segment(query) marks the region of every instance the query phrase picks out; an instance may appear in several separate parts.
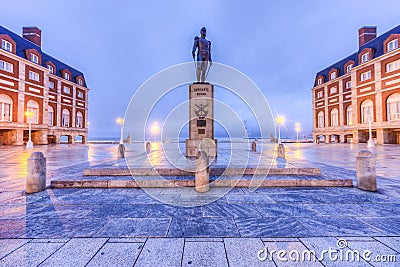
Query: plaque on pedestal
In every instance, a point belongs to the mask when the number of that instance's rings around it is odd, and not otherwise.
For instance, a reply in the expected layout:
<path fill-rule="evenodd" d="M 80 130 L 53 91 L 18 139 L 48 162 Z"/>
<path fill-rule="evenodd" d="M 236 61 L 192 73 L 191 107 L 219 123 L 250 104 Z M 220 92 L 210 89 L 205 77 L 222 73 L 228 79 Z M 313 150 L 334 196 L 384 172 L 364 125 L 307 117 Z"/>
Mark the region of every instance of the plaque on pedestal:
<path fill-rule="evenodd" d="M 206 152 L 208 157 L 217 157 L 217 142 L 214 138 L 214 86 L 208 83 L 195 83 L 189 86 L 189 139 L 186 140 L 186 157 L 197 157 L 199 150 Z"/>

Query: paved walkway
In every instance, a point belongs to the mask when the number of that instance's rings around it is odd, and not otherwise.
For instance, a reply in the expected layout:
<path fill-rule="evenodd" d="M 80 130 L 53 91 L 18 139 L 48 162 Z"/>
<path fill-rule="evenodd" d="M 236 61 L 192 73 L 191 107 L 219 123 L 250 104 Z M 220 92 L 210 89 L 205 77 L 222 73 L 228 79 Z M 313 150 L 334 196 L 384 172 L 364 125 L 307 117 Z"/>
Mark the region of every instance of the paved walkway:
<path fill-rule="evenodd" d="M 198 196 L 198 200 L 208 204 L 189 208 L 181 207 L 193 201 L 193 193 L 182 192 L 177 189 L 153 189 L 150 195 L 140 189 L 51 189 L 31 195 L 24 195 L 24 161 L 29 155 L 23 148 L 8 147 L 0 150 L 0 186 L 0 266 L 90 266 L 287 266 L 396 266 L 396 263 L 378 262 L 379 259 L 400 261 L 400 191 L 399 146 L 381 146 L 376 148 L 379 192 L 375 193 L 362 191 L 355 188 L 265 188 L 254 191 L 244 188 L 228 190 L 213 187 L 208 196 L 217 200 L 210 203 L 206 197 Z M 100 164 L 119 164 L 115 161 L 116 145 L 56 145 L 35 148 L 44 152 L 48 160 L 48 175 L 50 179 L 68 175 L 80 175 L 84 167 Z M 320 167 L 322 172 L 355 178 L 355 155 L 366 145 L 337 145 L 287 144 L 287 158 L 289 163 Z M 315 251 L 318 259 L 314 261 L 292 261 L 297 254 L 308 250 Z M 158 200 L 172 197 L 182 206 L 170 206 Z M 357 257 L 357 252 L 361 252 L 360 262 L 346 261 L 345 255 Z M 321 256 L 322 250 L 338 250 L 330 259 L 328 254 Z M 286 250 L 286 256 L 277 254 L 277 250 Z M 270 258 L 262 251 L 267 246 Z M 342 255 L 341 259 L 335 259 L 335 255 Z M 362 253 L 369 249 L 372 254 Z"/>

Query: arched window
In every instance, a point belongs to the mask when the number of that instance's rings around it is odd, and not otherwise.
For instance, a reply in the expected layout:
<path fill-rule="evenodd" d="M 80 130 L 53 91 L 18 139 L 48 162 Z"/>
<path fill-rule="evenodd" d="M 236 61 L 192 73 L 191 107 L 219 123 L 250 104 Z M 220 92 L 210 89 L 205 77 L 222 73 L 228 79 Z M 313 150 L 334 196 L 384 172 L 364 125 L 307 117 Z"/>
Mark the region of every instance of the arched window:
<path fill-rule="evenodd" d="M 317 126 L 319 127 L 317 128 L 323 128 L 324 126 L 324 112 L 322 111 L 320 111 L 317 116 L 318 120 Z"/>
<path fill-rule="evenodd" d="M 62 127 L 69 127 L 70 123 L 70 113 L 68 109 L 63 109 L 62 112 Z"/>
<path fill-rule="evenodd" d="M 368 100 L 370 99 L 363 101 L 361 105 L 361 122 L 364 123 L 368 123 L 369 119 L 370 118 L 371 118 L 371 122 L 375 121 L 374 120 L 373 108 L 373 104 L 372 100 Z"/>
<path fill-rule="evenodd" d="M 390 95 L 387 100 L 387 120 L 390 121 L 396 121 L 400 120 L 400 95 L 399 93 L 395 93 L 395 94 Z"/>
<path fill-rule="evenodd" d="M 32 100 L 29 100 L 27 103 L 27 110 L 28 112 L 32 112 L 32 116 L 27 120 L 28 123 L 37 124 L 39 123 L 39 105 L 36 101 Z"/>
<path fill-rule="evenodd" d="M 0 117 L 0 121 L 4 121 L 11 122 L 12 120 L 12 109 L 13 103 L 12 99 L 8 95 L 2 94 L 0 94 L 0 113 L 1 111 Z"/>
<path fill-rule="evenodd" d="M 335 108 L 331 110 L 331 115 L 330 113 L 331 118 L 330 125 L 332 127 L 337 127 L 339 125 L 338 122 L 338 110 L 339 109 Z"/>
<path fill-rule="evenodd" d="M 83 122 L 83 117 L 82 113 L 78 111 L 76 117 L 76 127 L 78 128 L 82 128 Z"/>
<path fill-rule="evenodd" d="M 48 124 L 49 126 L 53 126 L 54 124 L 54 111 L 53 107 L 49 106 L 48 107 Z"/>
<path fill-rule="evenodd" d="M 352 111 L 352 107 L 350 104 L 346 109 L 346 125 L 351 125 L 353 124 L 352 115 L 353 114 Z"/>

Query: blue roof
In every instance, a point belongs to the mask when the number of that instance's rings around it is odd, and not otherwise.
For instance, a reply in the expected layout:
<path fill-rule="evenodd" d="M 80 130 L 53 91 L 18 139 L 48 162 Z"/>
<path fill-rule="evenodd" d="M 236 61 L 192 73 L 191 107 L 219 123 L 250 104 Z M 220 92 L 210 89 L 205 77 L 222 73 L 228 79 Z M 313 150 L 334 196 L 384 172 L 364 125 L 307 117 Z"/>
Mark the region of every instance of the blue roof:
<path fill-rule="evenodd" d="M 316 78 L 321 75 L 325 77 L 325 79 L 329 78 L 328 76 L 331 69 L 335 68 L 339 70 L 338 77 L 345 74 L 344 66 L 349 60 L 353 60 L 355 62 L 354 67 L 359 65 L 358 59 L 358 55 L 363 49 L 368 48 L 372 48 L 373 52 L 373 58 L 376 58 L 384 54 L 384 49 L 383 42 L 392 34 L 400 34 L 400 25 L 370 41 L 361 46 L 358 51 L 343 59 L 324 69 L 320 71 L 316 74 Z M 316 80 L 315 78 L 314 87 L 316 86 Z"/>
<path fill-rule="evenodd" d="M 83 73 L 62 62 L 51 56 L 43 52 L 39 46 L 7 29 L 0 25 L 0 34 L 5 34 L 10 36 L 16 43 L 16 55 L 22 58 L 26 59 L 26 55 L 25 50 L 28 49 L 34 49 L 38 51 L 42 56 L 42 62 L 41 66 L 48 68 L 47 67 L 45 62 L 50 61 L 56 66 L 56 71 L 55 75 L 63 78 L 61 74 L 61 70 L 65 70 L 66 69 L 70 71 L 74 82 L 77 76 L 82 76 L 84 80 L 84 76 Z M 83 85 L 86 85 L 85 80 Z"/>

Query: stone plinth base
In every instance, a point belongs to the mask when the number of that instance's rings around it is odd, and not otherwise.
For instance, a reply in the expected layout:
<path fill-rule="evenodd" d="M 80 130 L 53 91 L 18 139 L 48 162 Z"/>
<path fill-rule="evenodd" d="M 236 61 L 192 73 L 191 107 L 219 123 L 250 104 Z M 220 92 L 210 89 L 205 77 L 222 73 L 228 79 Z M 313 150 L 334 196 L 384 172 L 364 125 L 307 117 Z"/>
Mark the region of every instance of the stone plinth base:
<path fill-rule="evenodd" d="M 200 140 L 196 139 L 187 139 L 186 142 L 186 157 L 197 157 L 200 150 L 206 152 L 207 156 L 210 157 L 217 157 L 217 140 L 215 139 L 204 139 Z"/>

